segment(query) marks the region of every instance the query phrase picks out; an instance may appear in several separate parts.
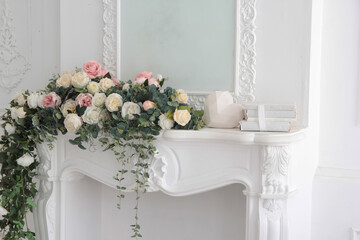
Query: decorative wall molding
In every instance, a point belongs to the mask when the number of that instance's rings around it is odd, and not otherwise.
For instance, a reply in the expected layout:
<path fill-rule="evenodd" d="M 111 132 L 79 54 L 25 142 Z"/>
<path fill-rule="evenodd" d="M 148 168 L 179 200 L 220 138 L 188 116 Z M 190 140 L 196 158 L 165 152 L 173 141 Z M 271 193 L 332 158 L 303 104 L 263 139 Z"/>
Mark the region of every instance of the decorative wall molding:
<path fill-rule="evenodd" d="M 360 181 L 360 169 L 349 169 L 339 168 L 333 167 L 319 166 L 316 171 L 315 177 L 325 179 L 334 179 L 352 181 Z"/>
<path fill-rule="evenodd" d="M 17 86 L 23 79 L 26 72 L 30 70 L 31 66 L 28 60 L 25 56 L 17 47 L 16 40 L 14 32 L 13 19 L 12 15 L 8 6 L 8 0 L 5 0 L 4 3 L 3 11 L 0 18 L 0 82 L 0 87 L 4 88 L 9 92 Z"/>
<path fill-rule="evenodd" d="M 256 9 L 256 0 L 236 0 L 236 29 L 235 33 L 236 37 L 235 42 L 236 43 L 235 50 L 234 89 L 233 94 L 237 102 L 243 103 L 246 102 L 252 102 L 256 99 L 254 94 L 256 74 L 255 68 L 256 60 L 256 51 L 255 47 L 256 37 L 255 29 Z M 120 23 L 121 0 L 103 0 L 104 12 L 103 16 L 104 24 L 104 34 L 103 41 L 104 45 L 103 54 L 103 60 L 105 67 L 109 70 L 112 75 L 119 77 L 121 70 L 120 57 L 121 53 L 120 44 L 121 38 Z M 205 97 L 208 93 L 191 91 L 189 94 L 190 98 L 190 105 L 202 110 Z"/>

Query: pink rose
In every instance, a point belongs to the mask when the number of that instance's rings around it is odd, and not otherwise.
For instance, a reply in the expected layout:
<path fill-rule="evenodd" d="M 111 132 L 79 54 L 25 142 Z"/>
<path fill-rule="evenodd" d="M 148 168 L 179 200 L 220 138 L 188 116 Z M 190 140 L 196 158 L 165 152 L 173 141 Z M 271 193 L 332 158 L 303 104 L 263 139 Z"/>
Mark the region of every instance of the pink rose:
<path fill-rule="evenodd" d="M 139 73 L 136 77 L 136 78 L 134 82 L 135 84 L 137 83 L 141 85 L 145 83 L 143 82 L 147 81 L 145 80 L 148 79 L 152 78 L 152 72 L 149 72 L 145 71 L 141 73 Z"/>
<path fill-rule="evenodd" d="M 82 93 L 78 95 L 75 100 L 77 106 L 78 104 L 80 107 L 84 106 L 88 107 L 92 105 L 92 95 L 88 93 Z"/>
<path fill-rule="evenodd" d="M 106 68 L 102 68 L 101 75 L 101 77 L 103 77 L 109 72 Z"/>
<path fill-rule="evenodd" d="M 148 81 L 149 86 L 153 84 L 158 88 L 160 87 L 160 85 L 158 79 L 156 79 L 152 77 L 152 79 L 151 77 Z"/>
<path fill-rule="evenodd" d="M 155 108 L 155 103 L 151 101 L 148 100 L 144 102 L 143 105 L 144 110 L 147 111 L 150 109 Z"/>
<path fill-rule="evenodd" d="M 85 71 L 89 77 L 93 79 L 94 78 L 103 76 L 107 73 L 107 70 L 101 67 L 100 63 L 99 63 L 95 61 L 90 61 L 83 64 L 83 66 L 84 71 Z M 105 70 L 106 72 L 104 75 Z"/>
<path fill-rule="evenodd" d="M 45 108 L 55 108 L 55 106 L 58 107 L 61 105 L 61 100 L 60 96 L 58 96 L 55 92 L 51 92 L 43 97 L 42 103 L 42 107 Z"/>
<path fill-rule="evenodd" d="M 117 79 L 115 78 L 111 78 L 111 79 L 113 82 L 116 87 L 119 83 Z"/>

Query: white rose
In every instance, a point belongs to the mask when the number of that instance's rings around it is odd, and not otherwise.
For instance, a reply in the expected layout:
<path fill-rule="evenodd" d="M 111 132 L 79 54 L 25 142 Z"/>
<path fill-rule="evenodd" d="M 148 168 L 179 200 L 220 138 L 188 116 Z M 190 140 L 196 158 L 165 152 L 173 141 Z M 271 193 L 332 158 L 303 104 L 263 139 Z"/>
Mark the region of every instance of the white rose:
<path fill-rule="evenodd" d="M 163 115 L 160 115 L 159 119 L 158 124 L 161 128 L 166 130 L 171 129 L 174 125 L 174 121 L 170 119 L 167 118 L 165 114 L 161 114 Z"/>
<path fill-rule="evenodd" d="M 34 158 L 28 153 L 25 154 L 21 157 L 18 159 L 17 158 L 17 163 L 22 166 L 24 167 L 28 167 L 30 165 L 34 162 Z"/>
<path fill-rule="evenodd" d="M 13 99 L 15 99 L 13 100 L 21 106 L 24 106 L 26 103 L 25 91 L 26 90 L 22 89 L 18 91 L 14 94 Z"/>
<path fill-rule="evenodd" d="M 0 215 L 3 216 L 7 215 L 8 213 L 8 212 L 4 207 L 0 206 Z"/>
<path fill-rule="evenodd" d="M 141 110 L 140 106 L 138 104 L 131 102 L 125 102 L 122 108 L 121 114 L 124 119 L 128 114 L 128 119 L 132 120 L 133 118 L 134 120 L 134 114 L 140 114 Z"/>
<path fill-rule="evenodd" d="M 39 105 L 39 103 L 42 98 L 41 99 L 42 95 L 41 94 L 34 92 L 36 93 L 31 93 L 29 97 L 28 96 L 27 101 L 29 108 L 33 109 L 38 107 Z M 42 103 L 41 104 L 42 106 Z"/>
<path fill-rule="evenodd" d="M 64 74 L 59 78 L 57 79 L 56 83 L 57 87 L 60 87 L 69 88 L 71 84 L 72 78 L 72 74 L 70 74 L 66 73 L 68 74 Z"/>
<path fill-rule="evenodd" d="M 95 93 L 94 97 L 92 99 L 92 105 L 96 107 L 101 107 L 105 104 L 106 96 L 104 93 Z"/>
<path fill-rule="evenodd" d="M 130 89 L 130 85 L 127 83 L 123 85 L 122 90 L 124 90 L 128 91 Z"/>
<path fill-rule="evenodd" d="M 87 107 L 86 111 L 85 111 L 83 116 L 82 117 L 84 122 L 90 124 L 96 124 L 98 123 L 100 119 L 101 109 L 93 106 L 89 107 Z"/>
<path fill-rule="evenodd" d="M 25 112 L 23 107 L 17 108 L 13 107 L 11 108 L 10 109 L 11 113 L 11 117 L 15 120 L 18 120 L 18 118 L 25 118 L 26 114 L 26 112 Z"/>
<path fill-rule="evenodd" d="M 11 117 L 12 119 L 17 120 L 18 119 L 17 112 L 17 108 L 13 107 L 10 108 L 11 113 Z"/>
<path fill-rule="evenodd" d="M 180 110 L 176 109 L 174 114 L 174 118 L 175 122 L 177 122 L 179 125 L 184 126 L 191 120 L 191 115 L 188 110 Z"/>
<path fill-rule="evenodd" d="M 16 128 L 12 125 L 7 123 L 5 126 L 5 128 L 6 132 L 10 135 L 14 133 L 15 133 Z"/>
<path fill-rule="evenodd" d="M 100 92 L 100 87 L 99 83 L 92 81 L 88 84 L 87 88 L 89 93 L 91 93 L 93 95 L 99 92 Z"/>
<path fill-rule="evenodd" d="M 108 78 L 104 78 L 102 79 L 101 79 L 99 83 L 100 89 L 104 92 L 105 92 L 111 87 L 115 86 L 114 82 L 110 79 Z"/>
<path fill-rule="evenodd" d="M 75 74 L 74 73 L 74 77 L 73 75 L 72 78 L 71 82 L 74 87 L 79 88 L 83 88 L 87 86 L 90 81 L 90 79 L 88 75 L 84 72 L 79 72 Z"/>
<path fill-rule="evenodd" d="M 64 121 L 65 128 L 66 128 L 68 132 L 76 133 L 81 127 L 82 125 L 82 119 L 78 115 L 74 113 L 71 113 L 67 115 Z"/>
<path fill-rule="evenodd" d="M 70 110 L 70 113 L 74 113 L 76 110 L 76 102 L 74 100 L 70 99 L 66 101 L 61 107 L 61 111 L 64 117 L 66 117 L 69 113 Z"/>
<path fill-rule="evenodd" d="M 74 75 L 75 73 L 75 71 L 71 70 L 67 70 L 63 72 L 63 74 L 67 74 Z"/>
<path fill-rule="evenodd" d="M 45 95 L 44 94 L 40 94 L 39 96 L 38 103 L 38 107 L 43 108 L 43 100 Z"/>
<path fill-rule="evenodd" d="M 116 93 L 112 93 L 106 98 L 105 105 L 108 110 L 109 111 L 111 112 L 118 111 L 119 107 L 121 107 L 123 104 L 123 99 L 120 95 Z"/>
<path fill-rule="evenodd" d="M 18 113 L 16 113 L 18 117 L 19 118 L 25 118 L 26 114 L 26 112 L 25 112 L 23 107 L 19 107 L 21 108 L 18 108 L 16 112 Z"/>
<path fill-rule="evenodd" d="M 176 101 L 179 103 L 187 103 L 188 99 L 188 97 L 186 93 L 185 94 L 184 90 L 180 89 L 176 91 Z"/>

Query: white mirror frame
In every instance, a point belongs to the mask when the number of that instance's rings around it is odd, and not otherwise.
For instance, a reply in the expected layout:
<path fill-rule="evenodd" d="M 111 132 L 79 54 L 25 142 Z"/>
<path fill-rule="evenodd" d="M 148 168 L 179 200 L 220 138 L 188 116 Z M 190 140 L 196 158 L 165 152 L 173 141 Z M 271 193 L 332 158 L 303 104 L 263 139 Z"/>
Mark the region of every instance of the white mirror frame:
<path fill-rule="evenodd" d="M 255 8 L 256 0 L 236 0 L 236 28 L 235 35 L 236 35 L 235 46 L 236 52 L 234 62 L 235 60 L 234 89 L 233 94 L 235 99 L 240 103 L 253 102 L 255 99 L 254 92 L 255 88 L 256 70 L 255 72 L 256 56 L 255 46 L 256 38 L 255 29 L 256 7 Z M 104 34 L 103 41 L 104 45 L 103 52 L 103 61 L 105 66 L 113 76 L 120 76 L 121 64 L 120 60 L 121 52 L 120 44 L 121 38 L 121 31 L 118 31 L 120 23 L 121 0 L 103 0 L 104 12 L 103 16 L 104 24 Z M 188 91 L 189 95 L 189 103 L 194 107 L 200 109 L 202 108 L 206 97 L 210 92 Z"/>

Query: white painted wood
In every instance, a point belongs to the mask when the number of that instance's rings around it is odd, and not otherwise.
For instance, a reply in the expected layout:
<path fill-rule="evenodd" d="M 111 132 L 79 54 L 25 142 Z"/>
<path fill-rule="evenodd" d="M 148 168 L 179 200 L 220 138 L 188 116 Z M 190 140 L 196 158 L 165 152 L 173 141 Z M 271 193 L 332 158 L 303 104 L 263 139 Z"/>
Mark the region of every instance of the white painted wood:
<path fill-rule="evenodd" d="M 185 196 L 205 192 L 235 183 L 243 184 L 246 188 L 245 194 L 247 198 L 246 235 L 248 240 L 287 240 L 291 230 L 295 226 L 289 226 L 287 210 L 289 206 L 287 205 L 288 199 L 296 198 L 296 194 L 292 195 L 297 188 L 295 179 L 300 178 L 292 171 L 294 163 L 292 152 L 293 145 L 305 138 L 305 130 L 288 133 L 245 133 L 238 130 L 204 129 L 199 131 L 190 131 L 172 130 L 166 131 L 155 141 L 159 152 L 151 161 L 150 182 L 150 191 L 159 191 L 171 196 Z M 41 240 L 47 240 L 72 239 L 76 234 L 73 226 L 68 227 L 66 219 L 71 218 L 73 204 L 76 204 L 76 199 L 69 201 L 72 197 L 71 192 L 72 185 L 87 176 L 100 183 L 115 189 L 117 184 L 113 178 L 119 165 L 110 152 L 91 152 L 78 150 L 66 140 L 70 137 L 59 137 L 54 151 L 49 151 L 45 144 L 38 145 L 38 152 L 41 159 L 41 164 L 39 168 L 40 190 L 36 200 L 39 207 L 36 211 L 36 228 Z M 93 232 L 97 236 L 98 226 L 94 223 L 89 223 Z M 127 178 L 126 184 L 131 190 L 132 180 Z M 96 209 L 93 201 L 89 206 Z M 301 206 L 292 206 L 292 212 L 296 208 Z M 305 208 L 311 206 L 303 203 Z M 84 216 L 85 221 L 91 221 Z"/>

